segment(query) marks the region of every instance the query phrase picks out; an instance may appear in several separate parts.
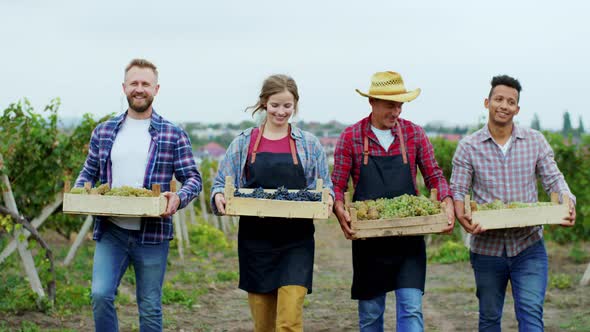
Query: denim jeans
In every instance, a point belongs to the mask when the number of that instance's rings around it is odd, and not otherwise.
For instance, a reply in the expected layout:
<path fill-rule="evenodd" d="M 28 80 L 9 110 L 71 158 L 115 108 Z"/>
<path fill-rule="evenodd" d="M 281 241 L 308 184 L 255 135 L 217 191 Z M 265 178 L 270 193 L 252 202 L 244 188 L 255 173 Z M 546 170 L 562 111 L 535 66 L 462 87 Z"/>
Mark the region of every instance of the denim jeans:
<path fill-rule="evenodd" d="M 408 288 L 395 289 L 396 301 L 396 314 L 397 318 L 396 331 L 401 332 L 412 331 L 424 331 L 422 311 L 422 297 L 423 293 L 420 289 Z M 368 300 L 358 300 L 359 326 L 361 332 L 384 332 L 384 320 L 383 316 L 386 305 L 386 294 Z"/>
<path fill-rule="evenodd" d="M 115 298 L 120 281 L 130 263 L 134 268 L 136 280 L 136 294 L 139 312 L 140 331 L 162 331 L 162 308 L 161 301 L 163 280 L 166 268 L 169 244 L 168 240 L 156 245 L 139 244 L 138 240 L 137 231 L 123 229 L 109 222 L 106 230 L 99 241 L 97 241 L 94 256 L 91 296 L 95 326 L 95 331 L 105 332 L 118 331 L 118 321 L 114 303 Z"/>
<path fill-rule="evenodd" d="M 543 314 L 543 308 L 548 276 L 548 259 L 543 239 L 537 242 L 514 257 L 501 257 L 482 255 L 471 252 L 471 263 L 474 270 L 477 289 L 476 293 L 479 300 L 479 331 L 501 331 L 501 320 L 507 284 L 510 279 L 516 316 L 518 323 L 519 331 L 544 331 Z"/>

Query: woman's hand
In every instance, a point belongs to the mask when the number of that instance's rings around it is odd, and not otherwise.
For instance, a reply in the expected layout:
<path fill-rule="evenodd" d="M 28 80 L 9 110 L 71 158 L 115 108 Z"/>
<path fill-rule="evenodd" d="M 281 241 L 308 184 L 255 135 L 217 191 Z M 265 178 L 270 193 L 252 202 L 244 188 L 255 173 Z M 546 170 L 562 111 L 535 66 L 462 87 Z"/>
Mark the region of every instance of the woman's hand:
<path fill-rule="evenodd" d="M 215 205 L 218 211 L 221 215 L 225 215 L 225 207 L 226 201 L 223 193 L 216 193 L 214 197 L 214 199 Z"/>

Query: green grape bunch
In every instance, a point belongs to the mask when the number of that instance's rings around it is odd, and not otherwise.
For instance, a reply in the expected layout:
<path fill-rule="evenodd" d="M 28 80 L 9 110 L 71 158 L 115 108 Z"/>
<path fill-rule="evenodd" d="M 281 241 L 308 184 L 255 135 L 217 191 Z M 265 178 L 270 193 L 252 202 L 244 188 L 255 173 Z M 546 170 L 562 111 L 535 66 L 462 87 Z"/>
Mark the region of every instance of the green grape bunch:
<path fill-rule="evenodd" d="M 418 216 L 426 216 L 440 213 L 440 204 L 433 202 L 429 199 L 423 196 L 415 196 L 406 194 L 390 199 L 381 198 L 376 200 L 359 201 L 352 203 L 357 212 L 357 220 L 364 220 L 389 219 L 396 218 L 402 218 Z"/>
<path fill-rule="evenodd" d="M 493 202 L 481 204 L 477 204 L 477 210 L 483 211 L 486 210 L 492 210 L 509 209 L 522 208 L 537 207 L 546 206 L 550 206 L 553 204 L 549 202 L 522 203 L 524 202 L 510 202 L 506 204 L 499 200 L 494 200 Z"/>
<path fill-rule="evenodd" d="M 73 194 L 83 194 L 81 195 L 89 194 L 109 196 L 116 196 L 139 197 L 152 197 L 154 193 L 150 190 L 145 188 L 136 188 L 128 186 L 124 186 L 115 188 L 110 188 L 108 184 L 104 184 L 94 188 L 90 189 L 89 191 L 84 188 L 80 187 L 71 188 L 70 193 Z"/>

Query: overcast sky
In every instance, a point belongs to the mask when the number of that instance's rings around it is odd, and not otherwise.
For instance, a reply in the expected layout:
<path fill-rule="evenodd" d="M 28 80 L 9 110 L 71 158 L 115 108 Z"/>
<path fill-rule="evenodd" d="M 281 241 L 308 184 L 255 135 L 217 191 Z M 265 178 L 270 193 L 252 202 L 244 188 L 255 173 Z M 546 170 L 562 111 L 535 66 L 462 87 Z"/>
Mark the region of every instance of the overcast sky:
<path fill-rule="evenodd" d="M 26 96 L 39 109 L 55 96 L 62 99 L 61 117 L 75 117 L 87 112 L 99 115 L 121 111 L 126 105 L 121 86 L 124 67 L 134 56 L 152 60 L 159 67 L 161 88 L 154 104 L 158 113 L 174 121 L 237 122 L 251 118 L 242 109 L 255 103 L 263 79 L 273 73 L 285 73 L 294 77 L 300 88 L 300 119 L 307 121 L 328 121 L 355 122 L 370 113 L 368 101 L 353 90 L 367 91 L 372 73 L 387 70 L 401 72 L 408 89 L 421 88 L 423 92 L 415 101 L 405 104 L 402 116 L 421 125 L 434 121 L 456 124 L 472 124 L 487 113 L 483 106 L 492 75 L 508 74 L 520 79 L 523 89 L 517 122 L 529 126 L 534 113 L 539 113 L 542 127 L 561 128 L 564 110 L 570 111 L 574 127 L 578 126 L 578 117 L 583 116 L 585 127 L 590 128 L 590 106 L 587 99 L 590 73 L 590 1 L 492 1 L 325 1 L 317 0 L 277 1 L 92 1 L 60 1 L 0 0 L 0 109 Z"/>

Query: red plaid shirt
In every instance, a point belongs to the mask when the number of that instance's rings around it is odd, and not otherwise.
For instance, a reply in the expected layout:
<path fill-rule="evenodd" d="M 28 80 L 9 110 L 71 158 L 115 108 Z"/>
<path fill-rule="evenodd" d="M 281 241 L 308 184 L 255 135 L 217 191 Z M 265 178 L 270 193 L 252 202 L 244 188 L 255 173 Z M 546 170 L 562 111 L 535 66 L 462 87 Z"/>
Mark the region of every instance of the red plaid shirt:
<path fill-rule="evenodd" d="M 395 139 L 387 151 L 380 145 L 376 136 L 370 128 L 370 115 L 355 124 L 346 128 L 340 136 L 334 154 L 334 168 L 332 176 L 336 200 L 344 201 L 343 197 L 348 185 L 348 180 L 351 175 L 355 188 L 359 178 L 363 155 L 363 136 L 369 136 L 369 155 L 374 156 L 392 156 L 401 154 L 399 134 L 396 125 L 391 130 Z M 406 146 L 412 177 L 417 194 L 419 194 L 416 184 L 417 165 L 419 167 L 425 183 L 428 189 L 437 188 L 439 201 L 451 195 L 449 187 L 435 159 L 433 148 L 424 131 L 421 127 L 407 120 L 399 118 L 399 122 Z"/>

